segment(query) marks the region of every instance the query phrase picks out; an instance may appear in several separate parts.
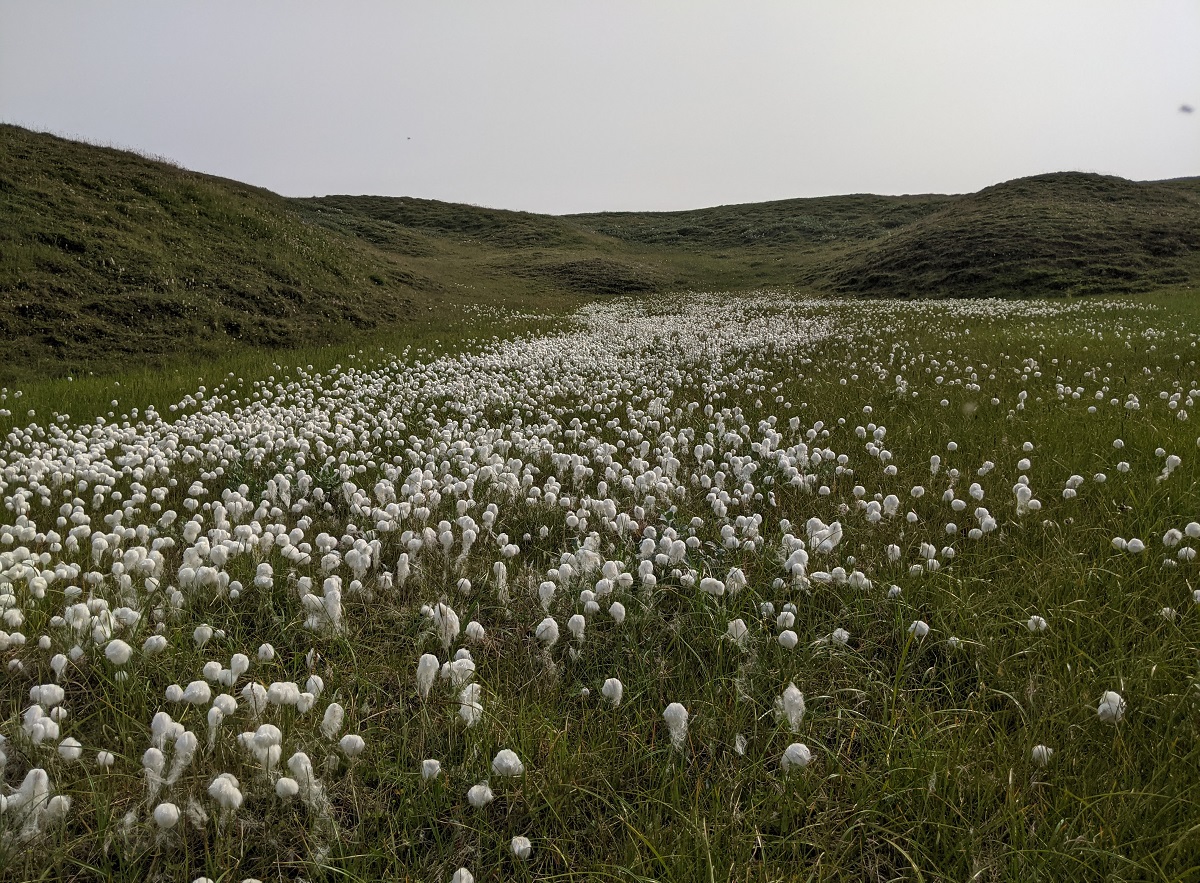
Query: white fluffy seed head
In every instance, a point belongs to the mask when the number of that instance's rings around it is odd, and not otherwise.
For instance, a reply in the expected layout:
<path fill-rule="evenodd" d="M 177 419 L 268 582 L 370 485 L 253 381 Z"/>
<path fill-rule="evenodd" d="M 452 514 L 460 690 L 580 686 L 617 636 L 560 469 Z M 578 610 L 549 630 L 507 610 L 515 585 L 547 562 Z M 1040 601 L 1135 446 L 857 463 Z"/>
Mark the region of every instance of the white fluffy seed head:
<path fill-rule="evenodd" d="M 492 769 L 495 775 L 506 777 L 517 777 L 523 775 L 525 771 L 524 765 L 515 752 L 510 749 L 501 749 L 496 755 L 492 763 Z"/>
<path fill-rule="evenodd" d="M 785 772 L 794 767 L 799 768 L 804 768 L 811 762 L 812 758 L 810 750 L 802 743 L 791 743 L 784 751 L 781 762 L 782 767 Z"/>
<path fill-rule="evenodd" d="M 167 830 L 174 827 L 179 821 L 180 813 L 178 807 L 173 803 L 165 802 L 157 805 L 153 812 L 153 818 L 157 826 L 163 830 Z"/>
<path fill-rule="evenodd" d="M 673 747 L 678 750 L 683 750 L 687 738 L 689 714 L 686 708 L 678 702 L 671 702 L 664 711 L 663 717 L 667 725 L 670 738 Z"/>

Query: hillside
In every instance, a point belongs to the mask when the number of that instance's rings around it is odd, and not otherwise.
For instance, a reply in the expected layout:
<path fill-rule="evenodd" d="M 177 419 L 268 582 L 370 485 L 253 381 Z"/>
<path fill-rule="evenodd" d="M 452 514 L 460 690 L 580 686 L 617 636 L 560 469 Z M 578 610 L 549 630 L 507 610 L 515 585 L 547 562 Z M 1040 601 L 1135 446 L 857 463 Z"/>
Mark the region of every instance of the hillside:
<path fill-rule="evenodd" d="M 42 371 L 73 370 L 125 358 L 164 355 L 179 349 L 210 352 L 233 340 L 274 347 L 313 342 L 327 330 L 358 329 L 404 318 L 416 292 L 433 286 L 392 256 L 370 252 L 352 238 L 333 235 L 299 219 L 280 196 L 235 182 L 197 174 L 122 151 L 87 145 L 10 126 L 0 128 L 0 341 Z"/>
<path fill-rule="evenodd" d="M 1195 180 L 1137 183 L 1120 178 L 1082 173 L 1059 173 L 1014 180 L 947 202 L 938 210 L 850 252 L 832 269 L 831 280 L 838 290 L 863 294 L 965 296 L 1060 293 L 1079 294 L 1141 290 L 1188 281 L 1188 261 L 1200 251 L 1200 188 Z"/>
<path fill-rule="evenodd" d="M 365 331 L 417 327 L 443 333 L 467 320 L 464 308 L 481 304 L 547 311 L 563 310 L 584 296 L 785 287 L 834 293 L 900 296 L 1071 294 L 1187 285 L 1200 277 L 1200 179 L 1145 184 L 1074 172 L 1015 180 L 965 196 L 841 196 L 715 207 L 681 212 L 615 212 L 554 217 L 411 198 L 343 195 L 298 200 L 126 152 L 0 125 L 0 348 L 0 384 L 86 371 L 119 372 L 135 358 L 139 365 L 178 363 L 248 346 L 276 349 L 355 339 Z"/>

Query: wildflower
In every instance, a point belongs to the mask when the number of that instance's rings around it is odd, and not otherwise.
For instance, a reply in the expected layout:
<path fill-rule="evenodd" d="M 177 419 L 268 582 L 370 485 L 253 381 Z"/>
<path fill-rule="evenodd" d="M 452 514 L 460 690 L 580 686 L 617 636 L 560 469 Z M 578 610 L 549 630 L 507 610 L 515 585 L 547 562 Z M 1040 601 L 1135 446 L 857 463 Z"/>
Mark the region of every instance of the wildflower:
<path fill-rule="evenodd" d="M 513 836 L 510 846 L 510 850 L 516 859 L 525 860 L 529 858 L 532 852 L 532 845 L 529 839 L 521 835 Z"/>
<path fill-rule="evenodd" d="M 547 617 L 538 624 L 535 633 L 536 638 L 544 644 L 548 648 L 552 646 L 557 642 L 559 635 L 559 630 L 556 622 L 552 617 Z"/>
<path fill-rule="evenodd" d="M 784 751 L 781 761 L 782 768 L 786 772 L 793 766 L 801 768 L 805 767 L 811 762 L 812 758 L 810 750 L 802 743 L 791 743 Z"/>
<path fill-rule="evenodd" d="M 427 699 L 440 667 L 437 657 L 427 653 L 421 656 L 418 662 L 417 673 L 417 682 L 418 694 L 422 700 Z"/>
<path fill-rule="evenodd" d="M 494 795 L 487 782 L 474 785 L 467 791 L 467 798 L 470 805 L 476 809 L 480 809 L 486 806 L 494 800 Z"/>
<path fill-rule="evenodd" d="M 584 633 L 586 625 L 586 620 L 581 614 L 573 614 L 568 621 L 568 629 L 577 641 L 582 642 L 584 638 Z"/>
<path fill-rule="evenodd" d="M 67 737 L 60 741 L 57 749 L 59 754 L 64 760 L 71 761 L 79 760 L 82 755 L 82 747 L 78 740 L 71 737 Z"/>
<path fill-rule="evenodd" d="M 912 635 L 918 640 L 924 638 L 930 631 L 928 624 L 921 620 L 916 620 L 910 624 L 908 631 Z"/>
<path fill-rule="evenodd" d="M 664 719 L 667 725 L 671 742 L 674 748 L 682 751 L 687 737 L 688 725 L 688 713 L 685 707 L 677 702 L 673 702 L 668 705 L 663 714 Z"/>
<path fill-rule="evenodd" d="M 479 684 L 473 683 L 465 686 L 459 695 L 458 699 L 460 707 L 459 712 L 460 716 L 468 728 L 473 727 L 482 718 L 483 708 L 480 698 L 482 690 Z"/>
<path fill-rule="evenodd" d="M 622 623 L 626 616 L 626 610 L 624 606 L 621 602 L 615 601 L 610 605 L 608 612 L 610 616 L 614 621 L 618 625 Z"/>
<path fill-rule="evenodd" d="M 475 883 L 474 877 L 469 870 L 464 867 L 460 867 L 454 874 L 451 879 L 450 883 Z"/>
<path fill-rule="evenodd" d="M 619 679 L 610 677 L 606 679 L 601 689 L 602 695 L 612 703 L 614 707 L 619 706 L 621 702 L 623 694 L 623 684 Z"/>
<path fill-rule="evenodd" d="M 786 650 L 792 650 L 798 645 L 799 639 L 797 633 L 790 629 L 786 629 L 777 636 L 778 643 Z"/>
<path fill-rule="evenodd" d="M 1048 624 L 1046 620 L 1039 615 L 1032 615 L 1026 624 L 1029 631 L 1035 633 L 1045 632 L 1048 628 Z"/>
<path fill-rule="evenodd" d="M 422 761 L 422 779 L 429 780 L 435 778 L 441 773 L 441 766 L 440 761 L 433 759 L 426 759 Z"/>
<path fill-rule="evenodd" d="M 157 805 L 153 812 L 153 818 L 158 827 L 164 830 L 167 830 L 175 826 L 179 820 L 180 814 L 178 807 L 174 803 L 165 802 Z"/>
<path fill-rule="evenodd" d="M 330 704 L 326 709 L 320 727 L 322 734 L 328 739 L 334 739 L 341 730 L 344 718 L 344 709 L 340 704 L 335 702 Z"/>
<path fill-rule="evenodd" d="M 288 777 L 280 777 L 276 782 L 274 788 L 276 795 L 280 798 L 286 800 L 296 796 L 299 792 L 299 784 L 295 779 Z"/>
<path fill-rule="evenodd" d="M 105 657 L 115 666 L 122 666 L 126 664 L 132 656 L 132 649 L 129 644 L 119 639 L 114 639 L 109 641 L 105 648 Z"/>
<path fill-rule="evenodd" d="M 1031 753 L 1032 762 L 1039 768 L 1045 768 L 1050 762 L 1054 753 L 1054 750 L 1042 744 L 1038 744 L 1033 747 Z"/>
<path fill-rule="evenodd" d="M 501 749 L 494 758 L 492 764 L 492 771 L 499 776 L 515 777 L 523 775 L 525 770 L 524 766 L 516 753 L 509 749 Z"/>
<path fill-rule="evenodd" d="M 364 739 L 360 736 L 356 734 L 346 734 L 339 742 L 339 746 L 346 757 L 352 759 L 358 756 L 365 750 L 366 744 Z"/>
<path fill-rule="evenodd" d="M 1101 721 L 1112 723 L 1120 722 L 1125 714 L 1126 703 L 1119 693 L 1112 691 L 1106 691 L 1103 695 L 1097 710 L 1097 715 Z"/>
<path fill-rule="evenodd" d="M 805 713 L 805 703 L 803 693 L 792 683 L 790 683 L 783 693 L 776 701 L 776 716 L 786 721 L 790 731 L 794 733 L 798 732 L 802 720 Z"/>
<path fill-rule="evenodd" d="M 243 797 L 238 780 L 231 774 L 226 772 L 218 775 L 210 784 L 208 788 L 209 795 L 226 811 L 235 811 L 240 807 L 243 801 Z"/>
<path fill-rule="evenodd" d="M 742 619 L 739 618 L 731 621 L 728 625 L 726 633 L 727 637 L 740 646 L 744 646 L 749 634 L 749 630 L 746 624 Z"/>

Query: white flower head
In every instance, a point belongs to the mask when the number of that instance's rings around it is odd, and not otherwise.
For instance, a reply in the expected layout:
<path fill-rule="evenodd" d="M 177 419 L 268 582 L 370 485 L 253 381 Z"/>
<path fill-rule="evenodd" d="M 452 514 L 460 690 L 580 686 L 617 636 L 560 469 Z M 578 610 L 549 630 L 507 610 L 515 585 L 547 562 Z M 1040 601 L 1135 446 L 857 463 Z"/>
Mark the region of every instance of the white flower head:
<path fill-rule="evenodd" d="M 504 777 L 518 777 L 524 774 L 525 770 L 524 765 L 515 752 L 510 749 L 501 749 L 496 755 L 492 763 L 492 770 L 496 775 Z"/>
<path fill-rule="evenodd" d="M 1126 709 L 1126 703 L 1119 693 L 1112 691 L 1105 691 L 1097 709 L 1097 715 L 1102 722 L 1117 723 L 1121 721 Z"/>
<path fill-rule="evenodd" d="M 689 715 L 687 710 L 681 703 L 673 702 L 668 705 L 663 714 L 664 719 L 667 725 L 671 742 L 674 748 L 682 751 L 686 742 L 688 730 L 688 721 Z"/>
<path fill-rule="evenodd" d="M 811 751 L 802 743 L 791 743 L 785 750 L 782 757 L 781 762 L 782 767 L 785 772 L 794 767 L 804 768 L 811 762 L 812 758 Z"/>
<path fill-rule="evenodd" d="M 790 683 L 783 693 L 776 701 L 776 715 L 781 721 L 785 721 L 791 733 L 798 733 L 806 709 L 803 693 L 792 683 Z"/>
<path fill-rule="evenodd" d="M 476 809 L 481 809 L 491 803 L 494 799 L 494 795 L 487 782 L 483 782 L 475 785 L 470 788 L 467 793 L 467 798 L 470 805 Z"/>

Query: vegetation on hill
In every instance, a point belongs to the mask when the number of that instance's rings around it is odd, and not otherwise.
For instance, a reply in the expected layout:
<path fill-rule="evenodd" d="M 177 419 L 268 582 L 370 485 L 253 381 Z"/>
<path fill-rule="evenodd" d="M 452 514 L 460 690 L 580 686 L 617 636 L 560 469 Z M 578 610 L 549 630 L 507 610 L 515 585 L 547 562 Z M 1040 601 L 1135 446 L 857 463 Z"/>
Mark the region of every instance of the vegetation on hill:
<path fill-rule="evenodd" d="M 964 296 L 1059 293 L 1083 294 L 1137 290 L 1185 282 L 1189 277 L 1184 261 L 1200 249 L 1200 190 L 1193 181 L 1142 183 L 1097 174 L 1059 173 L 1014 180 L 947 202 L 938 210 L 858 248 L 839 262 L 830 276 L 838 290 L 867 294 Z"/>
<path fill-rule="evenodd" d="M 10 357 L 0 363 L 0 384 L 89 372 L 114 373 L 138 366 L 178 366 L 247 346 L 270 350 L 356 340 L 365 333 L 452 331 L 478 304 L 554 313 L 588 296 L 785 287 L 815 292 L 916 296 L 1067 294 L 1187 287 L 1200 273 L 1200 179 L 1147 184 L 1071 172 L 1003 183 L 968 196 L 842 196 L 717 207 L 680 212 L 615 212 L 557 217 L 408 198 L 346 195 L 296 200 L 131 153 L 2 125 L 0 129 L 0 345 Z"/>

